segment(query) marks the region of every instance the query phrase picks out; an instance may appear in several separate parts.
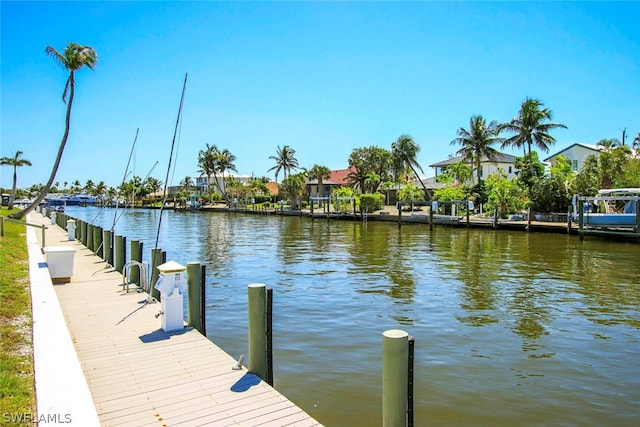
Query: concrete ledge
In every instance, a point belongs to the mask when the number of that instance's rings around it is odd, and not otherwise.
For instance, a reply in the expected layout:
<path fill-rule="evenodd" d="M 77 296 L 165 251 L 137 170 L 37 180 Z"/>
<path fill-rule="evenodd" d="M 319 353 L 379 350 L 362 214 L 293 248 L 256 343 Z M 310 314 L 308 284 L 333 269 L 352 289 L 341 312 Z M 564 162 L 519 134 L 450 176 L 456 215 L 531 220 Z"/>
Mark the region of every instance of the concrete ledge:
<path fill-rule="evenodd" d="M 100 426 L 99 419 L 87 384 L 55 292 L 51 278 L 34 229 L 26 226 L 32 303 L 34 363 L 37 410 L 37 418 L 39 425 L 56 426 Z"/>

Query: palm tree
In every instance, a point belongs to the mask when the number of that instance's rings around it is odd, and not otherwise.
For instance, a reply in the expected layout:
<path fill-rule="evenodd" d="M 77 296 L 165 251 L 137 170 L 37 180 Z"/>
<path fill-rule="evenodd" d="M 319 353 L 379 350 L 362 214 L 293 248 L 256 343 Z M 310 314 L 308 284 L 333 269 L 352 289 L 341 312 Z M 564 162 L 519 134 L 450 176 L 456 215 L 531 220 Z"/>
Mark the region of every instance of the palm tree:
<path fill-rule="evenodd" d="M 62 54 L 51 46 L 47 46 L 45 52 L 50 55 L 62 66 L 69 72 L 61 100 L 67 104 L 67 108 L 65 120 L 65 129 L 49 179 L 42 191 L 36 198 L 31 205 L 13 215 L 14 218 L 20 219 L 40 204 L 47 194 L 53 183 L 60 163 L 69 134 L 71 113 L 75 90 L 75 72 L 86 66 L 93 70 L 98 60 L 98 55 L 92 47 L 88 46 L 84 46 L 74 43 L 69 43 Z"/>
<path fill-rule="evenodd" d="M 216 170 L 216 158 L 219 151 L 216 145 L 210 146 L 207 142 L 205 150 L 199 150 L 198 159 L 198 165 L 200 169 L 199 172 L 204 174 L 207 176 L 207 180 L 208 186 L 211 186 L 211 175 L 215 176 Z M 214 185 L 218 186 L 217 178 Z"/>
<path fill-rule="evenodd" d="M 295 170 L 299 168 L 298 161 L 295 157 L 295 150 L 286 144 L 282 149 L 278 145 L 277 156 L 271 156 L 268 158 L 276 161 L 276 165 L 268 170 L 269 171 L 275 170 L 275 180 L 277 183 L 279 173 L 282 169 L 284 172 L 284 179 L 286 179 L 292 169 Z"/>
<path fill-rule="evenodd" d="M 634 139 L 632 146 L 636 149 L 640 149 L 640 131 L 637 136 Z"/>
<path fill-rule="evenodd" d="M 534 175 L 533 166 L 531 159 L 531 146 L 533 145 L 545 152 L 549 152 L 549 147 L 554 144 L 556 140 L 549 133 L 552 129 L 561 128 L 567 129 L 565 125 L 551 122 L 552 116 L 552 111 L 548 108 L 544 108 L 541 100 L 531 99 L 527 97 L 521 106 L 518 116 L 510 121 L 499 126 L 499 132 L 505 131 L 515 133 L 512 137 L 505 139 L 502 144 L 501 148 L 509 147 L 522 148 L 526 147 L 525 156 L 528 152 L 530 161 L 530 172 Z"/>
<path fill-rule="evenodd" d="M 84 192 L 87 194 L 91 195 L 95 195 L 95 189 L 96 191 L 95 183 L 90 179 L 88 179 L 85 184 L 84 188 Z"/>
<path fill-rule="evenodd" d="M 0 160 L 0 166 L 13 166 L 13 182 L 11 196 L 9 200 L 8 208 L 9 210 L 13 209 L 17 186 L 17 167 L 27 166 L 31 166 L 32 164 L 29 160 L 21 158 L 23 153 L 22 151 L 16 151 L 13 157 L 2 157 Z"/>
<path fill-rule="evenodd" d="M 237 173 L 237 170 L 234 163 L 236 158 L 229 150 L 225 149 L 220 151 L 216 157 L 216 163 L 217 171 L 221 173 L 222 181 L 225 182 L 225 171 L 233 171 Z M 226 189 L 223 193 L 225 200 L 229 201 L 228 200 Z"/>
<path fill-rule="evenodd" d="M 180 181 L 180 185 L 183 189 L 187 191 L 191 189 L 193 186 L 193 180 L 190 176 L 186 176 L 183 180 Z"/>
<path fill-rule="evenodd" d="M 411 169 L 416 178 L 420 183 L 425 193 L 425 197 L 429 194 L 427 189 L 417 172 L 417 170 L 424 173 L 422 168 L 416 159 L 417 155 L 420 150 L 420 146 L 415 142 L 411 136 L 407 135 L 400 135 L 397 140 L 392 143 L 392 157 L 397 171 L 406 169 L 407 167 Z"/>
<path fill-rule="evenodd" d="M 480 115 L 470 117 L 469 130 L 462 128 L 457 131 L 458 137 L 451 141 L 451 145 L 459 144 L 462 147 L 457 151 L 456 155 L 462 156 L 464 160 L 469 162 L 475 167 L 478 185 L 481 181 L 481 162 L 485 158 L 489 161 L 495 161 L 500 152 L 492 147 L 495 143 L 502 142 L 502 138 L 499 137 L 499 125 L 497 121 L 492 121 L 487 125 L 485 119 Z"/>
<path fill-rule="evenodd" d="M 318 192 L 321 197 L 324 197 L 324 180 L 329 179 L 331 175 L 331 171 L 328 167 L 316 164 L 314 164 L 313 167 L 308 170 L 307 174 L 309 179 L 314 180 L 314 179 L 318 181 Z M 319 204 L 322 206 L 322 203 Z"/>
<path fill-rule="evenodd" d="M 604 152 L 611 152 L 614 148 L 622 146 L 619 140 L 615 138 L 612 139 L 603 139 L 601 140 L 597 143 L 597 147 L 601 148 Z"/>

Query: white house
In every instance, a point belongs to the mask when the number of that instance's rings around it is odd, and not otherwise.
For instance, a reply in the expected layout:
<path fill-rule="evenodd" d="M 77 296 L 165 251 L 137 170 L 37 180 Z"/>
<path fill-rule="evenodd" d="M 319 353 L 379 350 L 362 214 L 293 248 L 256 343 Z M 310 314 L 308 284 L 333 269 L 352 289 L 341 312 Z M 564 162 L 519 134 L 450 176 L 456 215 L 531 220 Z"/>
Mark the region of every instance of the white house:
<path fill-rule="evenodd" d="M 516 178 L 515 156 L 503 153 L 499 153 L 494 160 L 489 160 L 486 156 L 481 159 L 480 166 L 480 176 L 483 180 L 490 175 L 495 173 L 499 170 L 502 170 L 507 176 L 510 179 Z M 465 160 L 462 156 L 457 156 L 430 165 L 428 166 L 435 169 L 436 178 L 445 169 L 450 166 L 461 163 L 466 164 L 471 168 L 474 179 L 477 175 L 475 169 L 475 165 L 470 164 L 469 160 Z"/>
<path fill-rule="evenodd" d="M 251 180 L 252 176 L 248 175 L 243 175 L 225 174 L 224 179 L 223 179 L 222 175 L 211 175 L 211 185 L 213 185 L 216 191 L 224 191 L 226 187 L 224 181 L 231 179 L 238 181 L 246 185 Z M 201 175 L 196 178 L 196 185 L 201 191 L 206 192 L 209 186 L 209 178 L 205 175 Z M 217 184 L 217 187 L 214 183 L 214 179 Z"/>
<path fill-rule="evenodd" d="M 557 159 L 561 155 L 568 158 L 571 162 L 573 172 L 574 171 L 579 171 L 582 167 L 586 158 L 591 155 L 596 155 L 597 157 L 600 153 L 600 149 L 597 145 L 580 143 L 574 143 L 566 148 L 550 156 L 543 160 L 546 163 L 553 164 Z"/>

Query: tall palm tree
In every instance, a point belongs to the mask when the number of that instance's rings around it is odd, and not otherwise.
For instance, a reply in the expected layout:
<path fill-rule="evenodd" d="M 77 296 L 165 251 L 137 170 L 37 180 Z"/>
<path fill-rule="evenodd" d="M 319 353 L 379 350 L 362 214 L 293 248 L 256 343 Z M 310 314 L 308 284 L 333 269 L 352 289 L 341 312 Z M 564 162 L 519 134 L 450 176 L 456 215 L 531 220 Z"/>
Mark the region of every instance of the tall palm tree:
<path fill-rule="evenodd" d="M 218 153 L 216 160 L 217 171 L 221 173 L 222 181 L 225 182 L 225 171 L 232 171 L 238 173 L 234 163 L 237 157 L 226 149 L 224 149 Z M 228 200 L 226 189 L 223 193 L 225 200 L 229 201 Z"/>
<path fill-rule="evenodd" d="M 84 188 L 84 192 L 87 194 L 91 195 L 95 195 L 95 193 L 96 187 L 94 182 L 90 179 L 88 179 L 85 184 Z"/>
<path fill-rule="evenodd" d="M 324 195 L 324 180 L 329 179 L 331 175 L 331 171 L 328 167 L 316 164 L 314 164 L 313 167 L 308 170 L 307 175 L 309 179 L 314 180 L 314 179 L 318 181 L 318 192 L 322 198 Z M 322 206 L 322 204 L 319 205 Z"/>
<path fill-rule="evenodd" d="M 539 100 L 527 98 L 521 105 L 518 116 L 510 121 L 499 126 L 499 131 L 505 131 L 514 133 L 513 136 L 504 140 L 501 147 L 526 148 L 526 152 L 529 156 L 530 170 L 532 175 L 534 174 L 533 165 L 531 158 L 531 146 L 533 145 L 545 152 L 549 152 L 549 147 L 554 144 L 556 140 L 550 135 L 550 131 L 557 128 L 567 128 L 565 125 L 551 122 L 552 118 L 552 111 L 548 108 L 543 108 L 543 103 Z"/>
<path fill-rule="evenodd" d="M 203 173 L 207 176 L 207 180 L 208 186 L 211 186 L 211 176 L 215 176 L 216 170 L 216 161 L 217 155 L 219 151 L 216 145 L 210 146 L 207 142 L 205 150 L 199 150 L 198 159 L 198 165 L 200 169 L 199 172 Z M 218 183 L 216 178 L 214 186 L 218 187 Z"/>
<path fill-rule="evenodd" d="M 36 198 L 33 203 L 24 209 L 16 213 L 13 217 L 18 219 L 23 217 L 41 203 L 49 191 L 54 181 L 64 150 L 69 134 L 71 113 L 75 90 L 75 72 L 79 70 L 85 66 L 93 70 L 98 60 L 98 55 L 92 47 L 88 46 L 84 46 L 74 43 L 69 43 L 62 54 L 49 45 L 44 51 L 69 72 L 62 98 L 63 102 L 67 103 L 67 108 L 65 120 L 65 129 L 49 179 L 42 191 Z"/>
<path fill-rule="evenodd" d="M 183 189 L 187 191 L 191 189 L 193 186 L 193 180 L 190 176 L 186 176 L 183 180 L 180 181 L 180 185 Z"/>
<path fill-rule="evenodd" d="M 457 132 L 458 137 L 451 141 L 451 145 L 459 144 L 462 147 L 457 151 L 456 155 L 462 156 L 464 160 L 474 165 L 477 179 L 477 184 L 481 183 L 481 163 L 484 157 L 489 161 L 495 161 L 499 153 L 492 145 L 502 142 L 502 138 L 499 137 L 499 125 L 497 121 L 492 121 L 487 125 L 486 120 L 480 115 L 470 117 L 469 129 L 460 128 Z"/>
<path fill-rule="evenodd" d="M 13 209 L 17 186 L 17 168 L 24 166 L 31 166 L 32 164 L 29 160 L 22 158 L 23 151 L 16 151 L 13 157 L 4 157 L 0 158 L 0 166 L 13 166 L 13 180 L 11 196 L 10 197 L 8 207 L 9 210 Z"/>
<path fill-rule="evenodd" d="M 281 148 L 278 145 L 277 156 L 271 156 L 268 158 L 276 161 L 276 165 L 268 170 L 269 171 L 275 170 L 275 180 L 277 183 L 279 173 L 282 169 L 284 172 L 284 178 L 285 180 L 292 170 L 299 169 L 298 161 L 295 157 L 295 150 L 290 147 L 290 146 L 286 145 Z"/>
<path fill-rule="evenodd" d="M 420 183 L 425 193 L 425 197 L 429 194 L 427 189 L 417 172 L 417 170 L 424 173 L 422 168 L 418 162 L 416 157 L 421 147 L 415 142 L 411 136 L 407 135 L 400 135 L 397 140 L 392 143 L 392 156 L 395 165 L 398 170 L 406 169 L 407 167 L 411 169 L 416 178 Z"/>

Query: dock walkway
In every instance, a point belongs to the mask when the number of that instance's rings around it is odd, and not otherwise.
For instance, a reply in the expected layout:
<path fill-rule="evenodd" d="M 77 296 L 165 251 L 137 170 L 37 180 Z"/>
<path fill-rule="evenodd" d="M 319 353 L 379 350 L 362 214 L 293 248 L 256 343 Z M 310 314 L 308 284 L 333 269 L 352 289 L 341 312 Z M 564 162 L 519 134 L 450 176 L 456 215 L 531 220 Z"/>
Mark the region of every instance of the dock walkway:
<path fill-rule="evenodd" d="M 53 285 L 47 273 L 42 279 L 43 261 L 30 246 L 31 287 L 40 289 L 34 297 L 34 352 L 38 409 L 40 416 L 55 414 L 64 425 L 83 425 L 92 420 L 92 408 L 73 408 L 68 388 L 75 388 L 82 395 L 82 384 L 77 387 L 65 380 L 67 371 L 79 363 L 91 396 L 100 426 L 320 426 L 318 422 L 277 391 L 245 369 L 233 370 L 236 360 L 190 326 L 178 332 L 165 332 L 160 329 L 160 320 L 156 316 L 160 310 L 160 304 L 146 304 L 146 294 L 122 290 L 122 275 L 77 241 L 68 241 L 67 232 L 34 211 L 29 222 L 47 225 L 46 246 L 70 246 L 75 249 L 74 268 L 70 282 Z M 72 355 L 54 364 L 52 360 L 64 345 L 64 338 L 46 345 L 40 337 L 54 337 L 61 331 L 47 330 L 55 327 L 48 312 L 42 319 L 44 307 L 49 310 L 58 302 L 77 356 Z M 53 288 L 58 301 L 46 301 L 42 289 Z M 38 233 L 30 229 L 32 247 Z M 72 413 L 85 411 L 89 414 Z"/>

